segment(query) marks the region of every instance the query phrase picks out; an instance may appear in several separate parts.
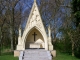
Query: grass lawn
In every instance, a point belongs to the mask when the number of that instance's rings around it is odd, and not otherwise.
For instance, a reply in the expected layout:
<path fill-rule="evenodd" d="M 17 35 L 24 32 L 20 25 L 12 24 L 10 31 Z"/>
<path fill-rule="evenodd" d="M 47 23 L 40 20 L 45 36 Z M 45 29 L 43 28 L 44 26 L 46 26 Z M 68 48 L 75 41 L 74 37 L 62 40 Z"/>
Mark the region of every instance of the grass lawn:
<path fill-rule="evenodd" d="M 8 50 L 4 49 L 6 50 L 2 51 L 0 58 L 0 60 L 19 60 L 18 57 L 14 57 L 13 53 L 12 53 Z"/>
<path fill-rule="evenodd" d="M 14 57 L 14 55 L 15 54 L 11 53 L 11 50 L 8 46 L 7 48 L 3 46 L 4 47 L 0 49 L 2 49 L 1 52 L 0 60 L 19 60 L 18 57 Z"/>
<path fill-rule="evenodd" d="M 14 57 L 13 55 L 2 55 L 1 57 L 0 55 L 0 60 L 18 60 L 18 57 Z"/>
<path fill-rule="evenodd" d="M 57 51 L 57 55 L 54 59 L 53 57 L 53 60 L 80 60 L 80 59 L 76 58 L 77 57 L 73 57 L 70 55 L 65 53 L 61 53 Z M 9 53 L 4 53 L 0 56 L 0 60 L 19 60 L 18 57 L 14 57 L 13 54 Z"/>
<path fill-rule="evenodd" d="M 71 55 L 64 53 L 57 52 L 57 57 L 53 58 L 53 60 L 80 60 L 80 59 L 76 58 L 77 57 L 72 57 Z"/>

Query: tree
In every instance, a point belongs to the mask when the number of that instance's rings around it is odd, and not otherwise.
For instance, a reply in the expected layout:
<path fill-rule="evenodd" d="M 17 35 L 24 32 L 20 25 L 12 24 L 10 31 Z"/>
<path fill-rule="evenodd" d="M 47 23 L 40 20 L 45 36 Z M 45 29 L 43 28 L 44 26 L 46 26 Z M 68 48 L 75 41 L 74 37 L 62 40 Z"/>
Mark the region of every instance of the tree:
<path fill-rule="evenodd" d="M 80 0 L 72 0 L 72 14 L 73 12 L 75 19 L 76 17 L 75 21 L 76 27 L 79 27 L 80 21 L 80 7 L 79 3 L 80 5 Z"/>
<path fill-rule="evenodd" d="M 2 3 L 5 1 L 1 0 L 0 1 L 0 56 L 1 54 L 2 42 L 3 35 L 3 31 L 2 31 L 4 23 L 5 23 L 5 14 L 4 16 L 3 12 L 5 9 L 5 5 Z"/>
<path fill-rule="evenodd" d="M 73 22 L 74 22 L 76 26 L 74 36 L 73 35 L 75 43 L 74 46 L 74 53 L 76 57 L 80 58 L 79 55 L 80 57 L 80 0 L 72 0 L 72 14 L 74 15 L 74 19 Z"/>
<path fill-rule="evenodd" d="M 1 33 L 1 36 L 2 36 L 0 40 L 0 43 L 2 43 L 2 40 L 3 40 L 4 46 L 5 44 L 9 45 L 10 44 L 10 42 L 7 42 L 7 41 L 10 41 L 11 40 L 11 49 L 13 51 L 13 50 L 15 47 L 13 47 L 15 44 L 14 44 L 15 43 L 15 38 L 17 40 L 17 35 L 18 35 L 18 28 L 21 22 L 21 19 L 20 19 L 21 18 L 22 11 L 19 11 L 19 10 L 18 11 L 16 6 L 17 6 L 17 4 L 19 4 L 19 0 L 11 1 L 10 0 L 6 1 L 6 0 L 0 0 L 0 27 L 1 27 L 1 30 L 0 33 Z M 7 37 L 2 39 L 2 37 Z M 8 38 L 6 39 L 6 38 Z M 4 41 L 4 40 L 6 40 Z M 18 9 L 19 9 L 19 8 Z M 2 35 L 3 35 L 3 36 Z M 16 37 L 15 37 L 16 36 Z M 1 39 L 2 39 L 2 40 Z M 8 39 L 8 40 L 7 39 Z M 6 43 L 5 43 L 6 42 Z M 1 45 L 0 45 L 1 46 Z"/>
<path fill-rule="evenodd" d="M 60 14 L 59 10 L 61 6 L 62 5 L 64 0 L 53 0 L 55 1 L 51 0 L 46 0 L 48 1 L 44 0 L 40 0 L 39 3 L 40 1 L 39 10 L 43 21 L 46 31 L 47 32 L 48 32 L 47 29 L 49 24 L 51 26 L 52 34 L 52 41 L 55 45 L 56 40 L 57 36 L 56 38 L 58 31 L 58 24 L 57 26 L 58 21 L 57 16 L 58 18 L 58 11 Z"/>
<path fill-rule="evenodd" d="M 6 7 L 7 7 L 6 11 L 7 19 L 9 20 L 10 24 L 9 25 L 10 29 L 10 33 L 11 45 L 11 50 L 13 51 L 14 50 L 14 46 L 13 43 L 15 40 L 15 30 L 14 26 L 15 22 L 15 18 L 14 15 L 15 17 L 14 11 L 15 13 L 15 7 L 19 1 L 20 0 L 9 1 L 11 0 L 7 1 L 6 2 Z"/>

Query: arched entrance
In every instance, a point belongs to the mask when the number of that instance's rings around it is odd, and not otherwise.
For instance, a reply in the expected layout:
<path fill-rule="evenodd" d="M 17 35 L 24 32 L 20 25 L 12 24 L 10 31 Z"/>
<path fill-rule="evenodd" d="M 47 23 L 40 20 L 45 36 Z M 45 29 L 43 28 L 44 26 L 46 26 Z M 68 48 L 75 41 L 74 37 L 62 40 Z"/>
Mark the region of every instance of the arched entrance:
<path fill-rule="evenodd" d="M 30 30 L 27 36 L 25 44 L 25 49 L 30 48 L 45 48 L 44 38 L 43 37 L 41 33 L 35 28 L 34 28 Z"/>

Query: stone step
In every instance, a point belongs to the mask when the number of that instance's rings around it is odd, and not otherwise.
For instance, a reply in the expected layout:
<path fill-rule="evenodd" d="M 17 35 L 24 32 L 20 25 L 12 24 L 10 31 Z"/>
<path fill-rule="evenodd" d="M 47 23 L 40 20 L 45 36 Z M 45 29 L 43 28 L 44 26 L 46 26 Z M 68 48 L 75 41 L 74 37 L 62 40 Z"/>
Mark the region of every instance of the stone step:
<path fill-rule="evenodd" d="M 24 56 L 49 56 L 51 55 L 45 54 L 24 54 Z"/>
<path fill-rule="evenodd" d="M 47 56 L 51 56 L 47 54 L 24 54 L 25 58 L 27 56 L 35 56 L 33 57 L 38 56 L 42 56 L 46 57 Z"/>
<path fill-rule="evenodd" d="M 33 56 L 37 56 L 35 55 L 44 56 L 52 56 L 48 53 L 44 53 L 40 52 L 41 53 L 24 53 L 24 56 L 30 56 L 28 55 Z"/>
<path fill-rule="evenodd" d="M 51 57 L 23 57 L 23 59 L 46 59 L 51 60 L 53 58 Z"/>
<path fill-rule="evenodd" d="M 40 52 L 45 53 L 49 53 L 49 51 L 24 51 L 24 53 L 42 53 Z"/>
<path fill-rule="evenodd" d="M 26 57 L 50 57 L 48 56 L 34 56 L 30 55 L 32 56 L 23 56 Z"/>
<path fill-rule="evenodd" d="M 24 54 L 35 54 L 35 53 L 39 54 L 44 53 L 42 54 L 47 54 L 47 52 L 36 52 L 30 51 L 32 52 L 24 52 Z"/>
<path fill-rule="evenodd" d="M 35 57 L 40 58 L 45 58 L 45 57 L 48 58 L 50 56 L 42 56 L 44 57 L 41 56 L 37 57 L 39 56 L 24 56 L 24 58 L 37 58 Z"/>
<path fill-rule="evenodd" d="M 24 55 L 24 57 L 27 57 L 34 56 L 34 57 L 39 56 L 42 57 L 40 56 L 44 57 L 42 56 L 47 57 L 49 56 L 47 55 L 41 55 L 35 54 L 37 55 Z"/>
<path fill-rule="evenodd" d="M 38 51 L 42 50 L 47 51 L 44 49 L 27 49 L 24 51 L 31 50 L 33 51 L 34 50 L 40 50 Z"/>
<path fill-rule="evenodd" d="M 46 52 L 44 53 L 44 52 L 32 53 L 34 52 L 29 53 L 25 52 L 27 53 L 24 53 L 24 55 L 27 54 L 25 55 L 30 54 L 49 54 Z"/>
<path fill-rule="evenodd" d="M 34 50 L 29 49 L 27 50 L 25 50 L 25 52 L 28 51 L 43 51 L 44 52 L 48 50 L 40 49 L 32 49 Z"/>
<path fill-rule="evenodd" d="M 44 58 L 25 58 L 22 60 L 50 60 L 52 59 Z"/>
<path fill-rule="evenodd" d="M 48 52 L 46 51 L 32 51 L 35 52 Z M 30 51 L 24 51 L 27 52 L 32 52 Z"/>
<path fill-rule="evenodd" d="M 44 52 L 44 53 L 48 51 L 25 51 L 25 53 L 32 53 L 30 52 L 34 53 L 37 52 L 35 53 L 40 52 Z"/>
<path fill-rule="evenodd" d="M 23 60 L 52 60 L 52 55 L 51 57 L 50 52 L 43 49 L 27 49 L 29 50 L 25 50 L 24 53 Z"/>
<path fill-rule="evenodd" d="M 44 53 L 47 53 L 49 51 L 26 51 L 23 53 L 42 53 L 40 52 Z"/>
<path fill-rule="evenodd" d="M 49 59 L 22 59 L 25 60 L 51 60 Z"/>

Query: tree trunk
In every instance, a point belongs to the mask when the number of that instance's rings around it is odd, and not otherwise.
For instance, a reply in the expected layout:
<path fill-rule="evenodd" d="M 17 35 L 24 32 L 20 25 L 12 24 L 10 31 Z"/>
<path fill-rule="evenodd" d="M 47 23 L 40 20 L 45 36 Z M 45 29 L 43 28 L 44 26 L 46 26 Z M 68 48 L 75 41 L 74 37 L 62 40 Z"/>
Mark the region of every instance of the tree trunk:
<path fill-rule="evenodd" d="M 13 50 L 13 25 L 12 21 L 13 23 L 11 16 L 9 16 L 10 22 L 10 34 L 11 46 L 11 53 Z"/>
<path fill-rule="evenodd" d="M 13 51 L 13 34 L 12 29 L 13 31 L 12 26 L 10 26 L 10 33 L 11 45 L 11 51 Z"/>
<path fill-rule="evenodd" d="M 1 26 L 0 28 L 0 56 L 1 54 Z"/>
<path fill-rule="evenodd" d="M 13 49 L 15 49 L 15 32 L 14 21 L 15 20 L 14 15 L 14 6 L 12 9 L 12 15 L 13 13 L 12 18 L 12 23 L 13 31 L 12 29 L 13 35 Z"/>
<path fill-rule="evenodd" d="M 54 19 L 54 45 L 56 41 L 56 19 Z"/>
<path fill-rule="evenodd" d="M 2 28 L 0 26 L 0 56 L 1 54 L 2 42 L 1 43 L 2 39 Z"/>
<path fill-rule="evenodd" d="M 71 33 L 67 32 L 70 37 L 72 44 L 72 56 L 74 56 L 74 42 L 72 37 L 71 32 L 69 32 Z"/>
<path fill-rule="evenodd" d="M 72 40 L 72 56 L 74 56 L 74 42 Z"/>
<path fill-rule="evenodd" d="M 10 33 L 11 45 L 11 51 L 15 50 L 14 49 L 14 43 L 13 45 L 15 37 L 13 36 L 15 36 L 14 33 L 14 8 L 12 8 L 12 17 L 11 15 L 12 18 L 10 20 Z"/>

